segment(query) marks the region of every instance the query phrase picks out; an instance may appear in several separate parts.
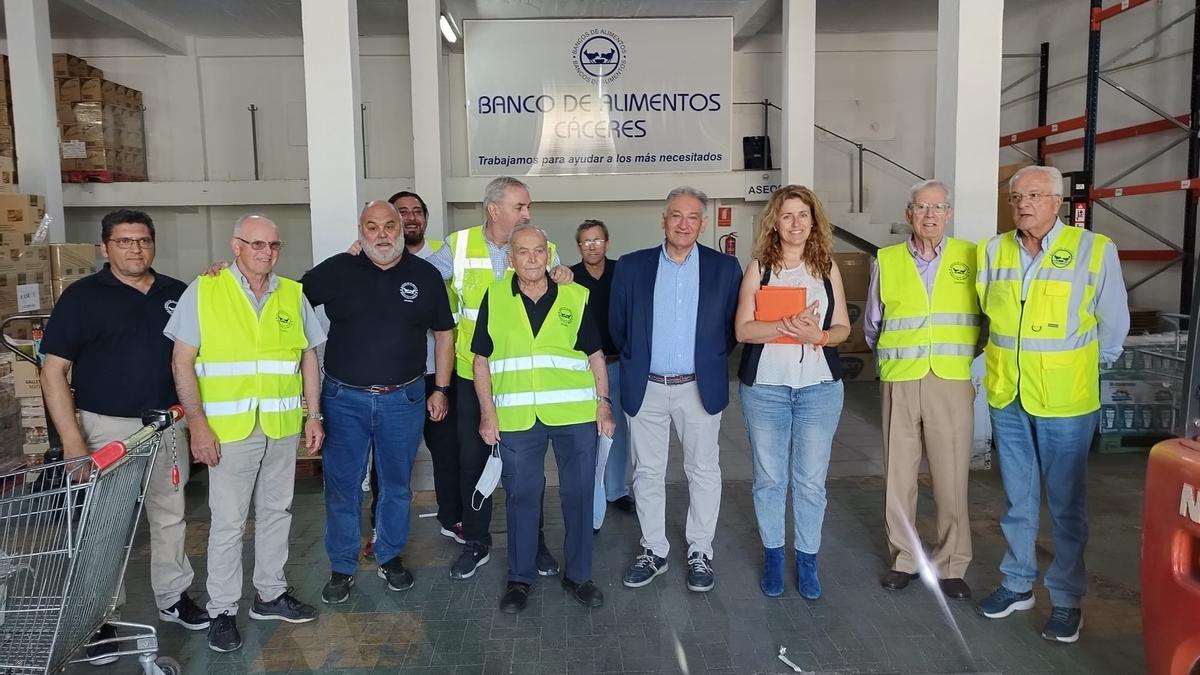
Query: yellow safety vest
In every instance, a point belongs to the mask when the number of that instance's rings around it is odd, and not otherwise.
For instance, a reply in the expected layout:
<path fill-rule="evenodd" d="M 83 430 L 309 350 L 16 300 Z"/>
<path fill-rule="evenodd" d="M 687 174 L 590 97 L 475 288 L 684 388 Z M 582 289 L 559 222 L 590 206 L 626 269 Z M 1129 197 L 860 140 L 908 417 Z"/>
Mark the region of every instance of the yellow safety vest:
<path fill-rule="evenodd" d="M 452 279 L 446 282 L 450 306 L 451 315 L 457 315 L 457 302 L 451 287 Z M 425 239 L 432 252 L 436 252 L 445 246 L 445 241 L 441 240 Z"/>
<path fill-rule="evenodd" d="M 884 309 L 876 350 L 880 365 L 880 380 L 894 382 L 921 379 L 932 370 L 937 377 L 949 380 L 970 380 L 970 365 L 975 354 L 981 323 L 980 310 L 975 287 L 976 246 L 972 243 L 947 237 L 943 242 L 941 255 L 930 297 L 906 242 L 883 248 L 878 253 L 879 292 Z"/>
<path fill-rule="evenodd" d="M 308 346 L 302 319 L 303 298 L 301 284 L 280 276 L 277 288 L 268 297 L 261 313 L 257 314 L 235 276 L 227 268 L 216 277 L 200 276 L 197 290 L 201 343 L 195 366 L 202 403 L 209 425 L 221 443 L 244 440 L 253 432 L 257 418 L 266 436 L 277 439 L 300 433 L 303 424 L 301 411 L 302 379 L 299 368 L 302 353 Z"/>
<path fill-rule="evenodd" d="M 527 431 L 538 420 L 549 426 L 561 426 L 595 421 L 597 400 L 594 377 L 588 362 L 588 355 L 576 350 L 575 346 L 589 291 L 576 284 L 558 286 L 556 298 L 538 334 L 534 337 L 521 295 L 512 293 L 512 281 L 507 277 L 490 285 L 488 296 L 488 329 L 494 348 L 488 360 L 494 402 L 500 431 Z"/>
<path fill-rule="evenodd" d="M 471 347 L 475 325 L 484 294 L 492 283 L 500 279 L 508 279 L 511 268 L 498 277 L 494 272 L 484 232 L 483 225 L 452 232 L 446 240 L 452 251 L 453 270 L 450 282 L 450 295 L 451 309 L 456 312 L 457 319 L 455 348 L 456 360 L 456 372 L 462 379 L 473 380 L 473 354 Z M 548 266 L 552 264 L 556 250 L 554 244 L 550 242 Z"/>
<path fill-rule="evenodd" d="M 1064 227 L 1045 254 L 1022 303 L 1021 247 L 1013 233 L 1001 234 L 979 248 L 977 288 L 983 311 L 989 317 L 990 333 L 985 350 L 986 372 L 984 383 L 991 407 L 1004 408 L 1019 395 L 1023 409 L 1030 414 L 1047 417 L 1070 417 L 1089 413 L 1099 409 L 1099 348 L 1093 302 L 1105 248 L 1112 242 L 1106 237 L 1078 227 Z"/>

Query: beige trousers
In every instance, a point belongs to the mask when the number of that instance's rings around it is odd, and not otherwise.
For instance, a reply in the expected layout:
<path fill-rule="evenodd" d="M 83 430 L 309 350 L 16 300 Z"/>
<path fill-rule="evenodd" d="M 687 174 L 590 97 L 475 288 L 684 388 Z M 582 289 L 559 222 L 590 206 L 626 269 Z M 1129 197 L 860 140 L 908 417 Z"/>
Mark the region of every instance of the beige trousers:
<path fill-rule="evenodd" d="M 185 551 L 185 512 L 184 487 L 188 480 L 190 463 L 189 440 L 185 421 L 173 426 L 164 434 L 147 484 L 143 516 L 149 528 L 151 549 L 150 582 L 158 609 L 167 609 L 176 603 L 193 582 L 193 570 Z M 106 416 L 80 410 L 81 427 L 89 450 L 93 452 L 111 441 L 124 439 L 143 427 L 139 419 Z M 180 474 L 180 485 L 172 486 L 171 476 L 175 458 L 172 454 L 171 447 L 175 448 Z M 124 584 L 118 590 L 118 606 L 125 604 Z"/>
<path fill-rule="evenodd" d="M 972 448 L 974 387 L 969 380 L 944 380 L 931 372 L 920 380 L 899 382 L 882 382 L 882 420 L 886 482 L 885 522 L 893 570 L 915 574 L 922 545 L 916 530 L 916 514 L 919 468 L 923 453 L 927 456 L 935 503 L 937 539 L 930 560 L 940 578 L 963 578 L 972 556 L 967 490 L 969 466 Z"/>

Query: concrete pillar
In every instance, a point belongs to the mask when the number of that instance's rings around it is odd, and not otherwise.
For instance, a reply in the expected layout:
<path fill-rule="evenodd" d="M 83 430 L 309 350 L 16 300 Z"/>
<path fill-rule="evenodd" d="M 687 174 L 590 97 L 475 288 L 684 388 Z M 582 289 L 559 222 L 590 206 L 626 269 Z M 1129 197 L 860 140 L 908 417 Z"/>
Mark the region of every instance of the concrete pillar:
<path fill-rule="evenodd" d="M 12 95 L 13 126 L 19 184 L 22 192 L 44 195 L 46 203 L 46 211 L 52 218 L 49 236 L 51 241 L 65 242 L 65 228 L 52 62 L 52 52 L 47 2 L 43 0 L 4 0 L 4 6 Z"/>
<path fill-rule="evenodd" d="M 409 50 L 411 77 L 411 95 L 413 135 L 414 191 L 422 197 L 429 209 L 427 237 L 442 240 L 448 232 L 443 174 L 444 160 L 443 142 L 446 137 L 443 131 L 446 82 L 444 66 L 441 57 L 441 36 L 438 25 L 439 15 L 437 2 L 408 2 Z"/>
<path fill-rule="evenodd" d="M 301 0 L 312 251 L 314 264 L 344 250 L 356 236 L 357 218 L 364 200 L 364 180 L 362 160 L 362 134 L 360 112 L 359 41 L 356 0 Z"/>
<path fill-rule="evenodd" d="M 799 184 L 812 187 L 814 180 L 814 162 L 815 86 L 816 0 L 783 0 L 783 34 L 782 103 L 783 113 L 782 146 L 778 154 L 783 184 Z"/>
<path fill-rule="evenodd" d="M 976 0 L 939 0 L 934 176 L 952 187 L 955 210 L 953 236 L 972 241 L 986 240 L 996 233 L 1003 11 L 1003 0 L 980 2 Z"/>

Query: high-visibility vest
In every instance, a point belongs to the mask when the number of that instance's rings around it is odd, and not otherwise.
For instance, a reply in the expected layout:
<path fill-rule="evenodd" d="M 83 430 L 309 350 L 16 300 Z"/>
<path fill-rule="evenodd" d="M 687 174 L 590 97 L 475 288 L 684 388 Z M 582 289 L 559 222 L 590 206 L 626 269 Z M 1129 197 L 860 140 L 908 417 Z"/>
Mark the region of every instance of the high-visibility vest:
<path fill-rule="evenodd" d="M 303 424 L 301 407 L 302 379 L 300 372 L 301 354 L 309 346 L 304 333 L 302 287 L 298 282 L 280 277 L 277 288 L 269 295 L 261 312 L 257 314 L 235 276 L 226 268 L 217 277 L 200 276 L 197 290 L 201 342 L 195 365 L 202 404 L 210 427 L 221 443 L 244 440 L 253 432 L 257 418 L 266 436 L 277 439 L 300 433 Z"/>
<path fill-rule="evenodd" d="M 493 269 L 482 225 L 451 233 L 446 242 L 452 249 L 453 270 L 450 282 L 451 307 L 457 318 L 455 349 L 456 359 L 456 374 L 467 380 L 473 379 L 473 354 L 471 346 L 478 313 L 484 294 L 492 283 L 500 279 L 510 279 L 511 268 L 507 268 L 504 274 L 497 276 Z M 556 248 L 550 242 L 548 265 L 552 264 Z"/>
<path fill-rule="evenodd" d="M 881 249 L 878 253 L 878 272 L 880 297 L 884 310 L 876 350 L 880 366 L 880 379 L 884 381 L 908 381 L 921 379 L 932 370 L 937 377 L 949 380 L 970 380 L 970 365 L 975 354 L 981 323 L 980 310 L 975 287 L 976 246 L 972 243 L 947 237 L 944 242 L 930 297 L 906 242 Z"/>
<path fill-rule="evenodd" d="M 493 343 L 493 351 L 488 361 L 493 399 L 500 431 L 521 431 L 530 429 L 538 420 L 548 426 L 561 426 L 595 421 L 597 401 L 594 378 L 587 355 L 574 349 L 589 291 L 577 284 L 558 286 L 555 300 L 537 335 L 533 335 L 521 295 L 512 293 L 512 279 L 506 278 L 491 284 L 488 294 L 488 331 Z"/>
<path fill-rule="evenodd" d="M 990 333 L 985 350 L 986 372 L 984 382 L 990 406 L 997 408 L 1008 406 L 1019 394 L 1023 409 L 1030 414 L 1047 417 L 1069 417 L 1091 413 L 1099 408 L 1099 349 L 1093 301 L 1106 247 L 1112 244 L 1108 238 L 1078 227 L 1064 227 L 1045 253 L 1022 303 L 1021 247 L 1013 233 L 1001 234 L 979 248 L 977 287 L 982 309 L 989 319 Z"/>

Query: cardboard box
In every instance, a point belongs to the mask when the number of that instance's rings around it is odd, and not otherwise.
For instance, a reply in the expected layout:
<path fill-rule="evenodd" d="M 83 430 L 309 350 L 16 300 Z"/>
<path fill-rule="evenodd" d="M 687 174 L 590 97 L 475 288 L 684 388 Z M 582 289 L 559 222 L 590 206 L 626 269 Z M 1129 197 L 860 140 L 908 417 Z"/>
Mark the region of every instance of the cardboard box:
<path fill-rule="evenodd" d="M 89 275 L 76 276 L 60 278 L 52 278 L 51 285 L 52 303 L 56 303 L 62 295 L 65 289 L 74 283 L 84 278 Z"/>
<path fill-rule="evenodd" d="M 839 269 L 843 281 L 845 296 L 847 298 L 863 299 L 868 297 L 871 264 L 873 257 L 866 253 L 859 252 L 847 253 L 840 253 L 834 252 L 832 256 Z"/>
<path fill-rule="evenodd" d="M 52 56 L 52 69 L 55 77 L 88 77 L 92 70 L 100 71 L 97 69 L 92 69 L 84 59 L 67 53 L 54 53 Z"/>
<path fill-rule="evenodd" d="M 72 277 L 86 276 L 94 272 L 98 258 L 96 245 L 91 244 L 69 243 L 50 244 L 49 251 L 50 269 L 51 277 L 57 279 Z"/>
<path fill-rule="evenodd" d="M 873 352 L 848 354 L 840 354 L 839 358 L 842 368 L 843 381 L 874 381 L 878 379 L 876 358 Z"/>
<path fill-rule="evenodd" d="M 64 103 L 73 103 L 82 101 L 81 88 L 81 82 L 79 78 L 67 77 L 69 78 L 56 78 L 55 83 L 55 87 L 56 101 Z"/>
<path fill-rule="evenodd" d="M 38 370 L 36 366 L 23 359 L 16 359 L 12 365 L 14 385 L 14 394 L 17 399 L 35 397 L 40 401 L 42 395 Z"/>
<path fill-rule="evenodd" d="M 39 195 L 12 192 L 0 194 L 0 232 L 10 232 L 29 233 L 36 230 L 45 214 L 45 199 Z"/>
<path fill-rule="evenodd" d="M 850 322 L 850 333 L 847 340 L 838 345 L 839 352 L 849 353 L 869 352 L 869 347 L 866 341 L 863 326 L 863 320 L 866 304 L 866 300 L 847 300 L 847 309 Z"/>
<path fill-rule="evenodd" d="M 85 63 L 86 72 L 85 76 L 95 78 L 104 78 L 104 73 L 102 69 L 89 65 Z"/>
<path fill-rule="evenodd" d="M 14 188 L 14 163 L 11 157 L 0 156 L 0 192 L 13 192 Z"/>

